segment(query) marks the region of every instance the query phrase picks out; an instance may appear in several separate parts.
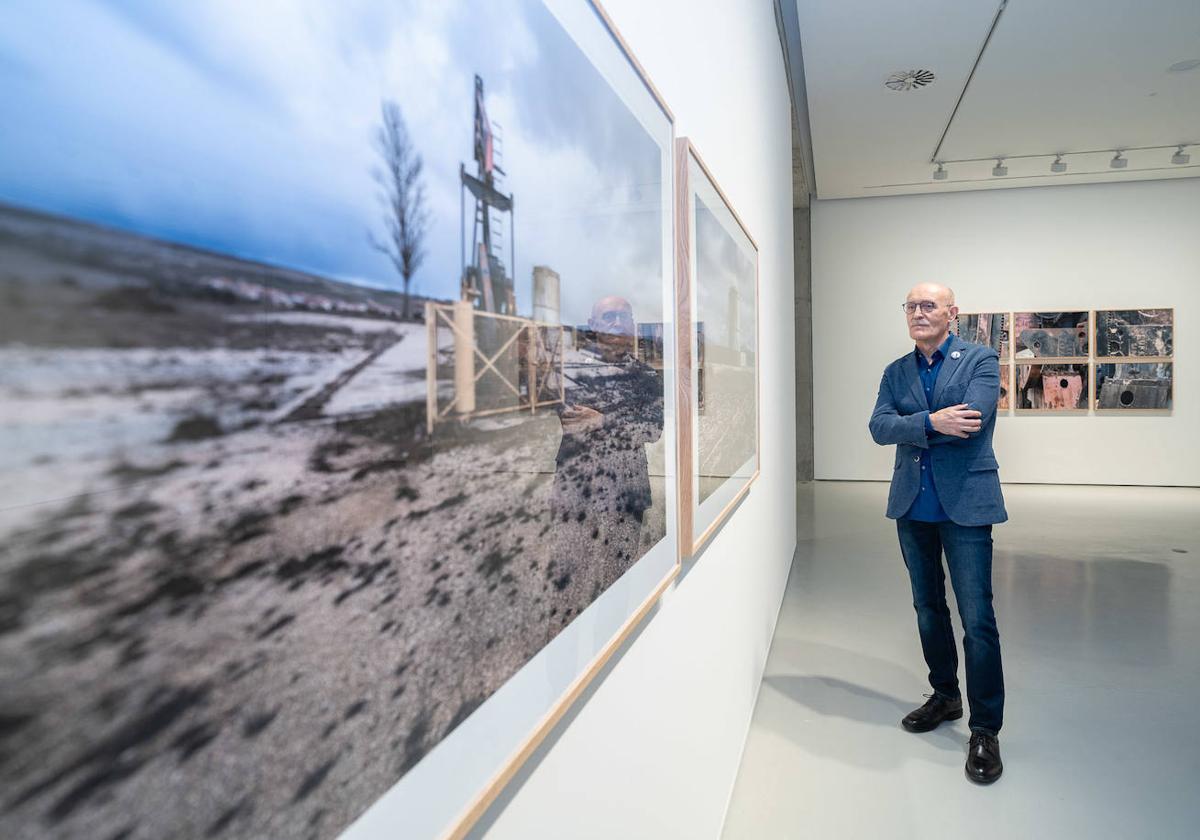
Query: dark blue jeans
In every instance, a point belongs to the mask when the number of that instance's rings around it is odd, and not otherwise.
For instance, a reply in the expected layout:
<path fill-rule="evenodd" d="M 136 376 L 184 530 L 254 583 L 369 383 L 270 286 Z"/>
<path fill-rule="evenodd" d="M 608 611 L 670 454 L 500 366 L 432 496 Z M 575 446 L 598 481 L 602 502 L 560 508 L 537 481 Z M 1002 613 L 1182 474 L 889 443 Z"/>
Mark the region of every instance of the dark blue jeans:
<path fill-rule="evenodd" d="M 897 528 L 904 560 L 909 572 L 923 653 L 928 666 L 930 683 L 936 693 L 951 698 L 960 698 L 957 652 L 945 590 L 945 576 L 941 558 L 944 551 L 963 627 L 970 729 L 998 733 L 1003 725 L 1004 689 L 999 637 L 992 601 L 992 547 L 991 526 L 961 526 L 949 521 L 932 523 L 899 518 Z"/>

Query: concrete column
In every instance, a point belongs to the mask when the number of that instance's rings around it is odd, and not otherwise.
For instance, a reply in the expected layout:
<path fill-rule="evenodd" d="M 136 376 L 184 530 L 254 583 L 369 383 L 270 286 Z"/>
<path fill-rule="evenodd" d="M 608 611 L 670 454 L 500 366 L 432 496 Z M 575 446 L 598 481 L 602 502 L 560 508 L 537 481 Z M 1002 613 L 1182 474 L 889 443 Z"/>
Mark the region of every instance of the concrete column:
<path fill-rule="evenodd" d="M 793 208 L 794 262 L 796 426 L 796 468 L 798 481 L 811 481 L 814 477 L 812 313 L 810 210 L 806 207 Z"/>

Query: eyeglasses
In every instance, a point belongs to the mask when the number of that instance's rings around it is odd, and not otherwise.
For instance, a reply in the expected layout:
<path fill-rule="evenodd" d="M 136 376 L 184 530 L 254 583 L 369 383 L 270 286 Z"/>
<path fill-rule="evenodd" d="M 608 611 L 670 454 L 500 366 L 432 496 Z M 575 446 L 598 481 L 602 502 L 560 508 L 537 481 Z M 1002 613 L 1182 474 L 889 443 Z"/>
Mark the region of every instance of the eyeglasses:
<path fill-rule="evenodd" d="M 632 312 L 625 310 L 611 310 L 601 313 L 598 319 L 599 322 L 607 326 L 626 325 L 630 325 L 634 324 Z"/>
<path fill-rule="evenodd" d="M 907 302 L 901 305 L 906 314 L 913 315 L 918 308 L 925 314 L 931 313 L 937 309 L 939 304 L 933 301 L 922 301 L 918 302 Z"/>

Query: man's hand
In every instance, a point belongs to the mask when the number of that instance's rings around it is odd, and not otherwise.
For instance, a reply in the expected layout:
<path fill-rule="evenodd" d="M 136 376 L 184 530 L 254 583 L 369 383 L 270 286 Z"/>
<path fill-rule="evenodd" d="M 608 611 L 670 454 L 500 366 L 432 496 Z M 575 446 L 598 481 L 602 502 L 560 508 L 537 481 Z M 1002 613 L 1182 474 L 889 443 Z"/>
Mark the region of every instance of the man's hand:
<path fill-rule="evenodd" d="M 603 426 L 604 418 L 602 413 L 587 406 L 566 405 L 560 412 L 560 417 L 564 433 L 576 435 L 590 432 Z"/>
<path fill-rule="evenodd" d="M 945 408 L 930 414 L 930 423 L 937 432 L 960 438 L 967 438 L 970 434 L 981 430 L 981 412 L 971 409 L 966 403 Z"/>

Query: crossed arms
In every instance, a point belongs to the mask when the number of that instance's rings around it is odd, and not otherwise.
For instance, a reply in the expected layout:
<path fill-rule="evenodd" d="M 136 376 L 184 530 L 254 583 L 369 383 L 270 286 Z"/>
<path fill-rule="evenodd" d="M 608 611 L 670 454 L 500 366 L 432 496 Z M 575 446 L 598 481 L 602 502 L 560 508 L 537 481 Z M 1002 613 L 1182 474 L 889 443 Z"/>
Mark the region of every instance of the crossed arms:
<path fill-rule="evenodd" d="M 977 360 L 970 372 L 962 403 L 933 412 L 923 410 L 910 414 L 900 414 L 886 370 L 882 378 L 876 404 L 869 423 L 872 437 L 878 445 L 908 444 L 922 448 L 938 445 L 959 443 L 977 436 L 995 414 L 999 395 L 999 367 L 998 356 L 994 351 L 990 351 Z M 926 418 L 934 430 L 927 433 Z"/>

